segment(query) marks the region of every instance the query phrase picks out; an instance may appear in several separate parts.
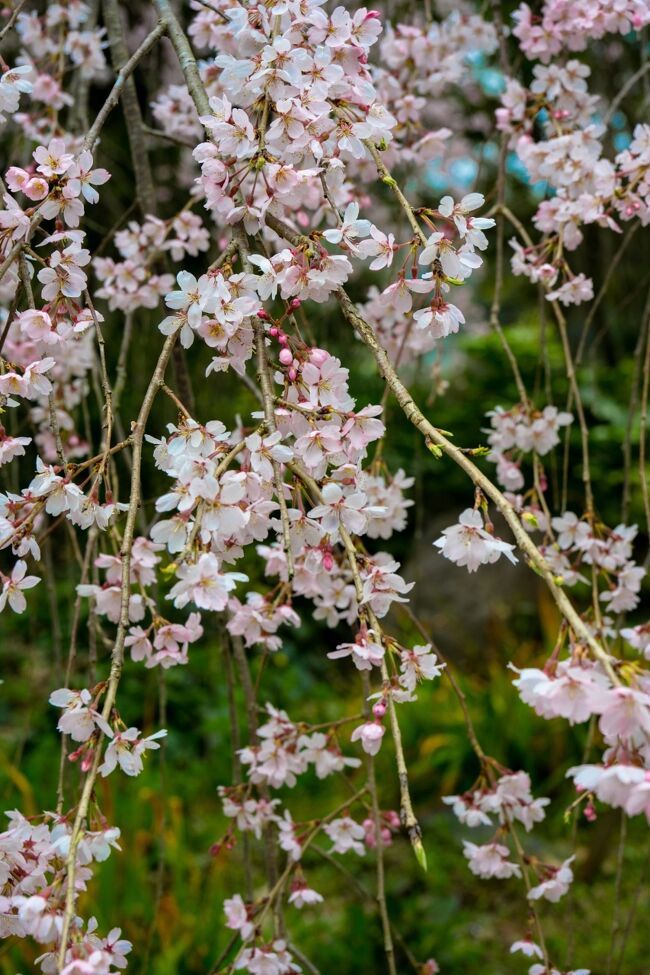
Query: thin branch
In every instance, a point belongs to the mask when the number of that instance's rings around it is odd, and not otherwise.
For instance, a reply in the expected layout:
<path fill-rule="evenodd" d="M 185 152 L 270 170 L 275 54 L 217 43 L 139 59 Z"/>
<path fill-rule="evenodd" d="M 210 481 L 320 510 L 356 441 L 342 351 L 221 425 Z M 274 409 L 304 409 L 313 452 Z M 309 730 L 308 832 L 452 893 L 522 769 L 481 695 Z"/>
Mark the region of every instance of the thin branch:
<path fill-rule="evenodd" d="M 646 339 L 646 345 L 643 363 L 643 373 L 640 415 L 639 448 L 639 472 L 647 532 L 650 537 L 650 495 L 648 487 L 648 473 L 646 463 L 646 458 L 648 415 L 648 402 L 650 387 L 650 333 Z"/>
<path fill-rule="evenodd" d="M 638 336 L 633 355 L 633 373 L 630 391 L 623 446 L 624 467 L 621 512 L 621 522 L 626 523 L 629 515 L 631 478 L 632 446 L 632 434 L 639 398 L 639 385 L 641 377 L 645 345 L 650 336 L 650 291 L 648 293 L 642 319 L 642 325 Z"/>
<path fill-rule="evenodd" d="M 14 8 L 7 22 L 0 32 L 0 42 L 1 42 L 14 25 L 21 11 L 27 0 L 19 0 L 19 1 Z"/>
<path fill-rule="evenodd" d="M 161 18 L 161 22 L 166 25 L 168 36 L 174 48 L 190 94 L 200 115 L 206 116 L 211 114 L 208 96 L 202 81 L 196 60 L 189 42 L 168 0 L 152 0 Z"/>
<path fill-rule="evenodd" d="M 638 221 L 629 226 L 627 231 L 609 264 L 606 275 L 597 295 L 591 304 L 580 337 L 576 353 L 576 364 L 578 365 L 582 362 L 587 338 L 597 312 L 606 295 L 614 275 L 627 248 L 640 226 Z"/>
<path fill-rule="evenodd" d="M 517 388 L 521 403 L 528 412 L 530 408 L 529 400 L 518 363 L 500 322 L 501 298 L 503 287 L 505 254 L 505 233 L 503 207 L 505 203 L 505 179 L 509 137 L 507 133 L 502 133 L 501 138 L 497 179 L 496 238 L 494 288 L 489 320 L 490 325 L 498 337 L 509 363 Z"/>
<path fill-rule="evenodd" d="M 262 320 L 256 315 L 252 319 L 256 350 L 259 379 L 262 392 L 266 425 L 271 433 L 276 432 L 277 426 L 275 421 L 274 394 L 266 351 L 266 334 Z M 272 460 L 275 490 L 280 509 L 283 544 L 286 559 L 289 581 L 294 577 L 294 564 L 290 528 L 290 522 L 284 490 L 284 485 L 280 465 L 276 460 Z M 243 264 L 251 274 L 252 268 L 248 259 L 248 249 L 245 232 L 238 224 L 233 231 L 239 247 Z"/>
<path fill-rule="evenodd" d="M 611 933 L 606 965 L 606 975 L 611 975 L 614 952 L 621 927 L 621 900 L 625 847 L 627 828 L 627 815 L 625 810 L 620 810 L 619 842 L 617 847 L 616 868 L 612 913 Z"/>
<path fill-rule="evenodd" d="M 614 98 L 603 120 L 603 125 L 606 128 L 622 102 L 628 94 L 647 73 L 650 69 L 650 60 L 641 66 L 625 83 Z"/>
<path fill-rule="evenodd" d="M 122 107 L 125 120 L 134 172 L 137 195 L 143 215 L 153 212 L 155 207 L 155 189 L 142 129 L 143 121 L 134 80 L 131 75 L 138 62 L 151 48 L 165 32 L 165 24 L 160 22 L 148 36 L 131 59 L 124 39 L 119 0 L 103 0 L 103 13 L 109 41 L 113 66 L 118 75 L 113 90 L 109 96 L 109 112 L 121 95 Z M 122 85 L 115 91 L 120 80 Z M 96 138 L 92 129 L 90 135 Z M 111 100 L 112 93 L 116 96 Z"/>
<path fill-rule="evenodd" d="M 382 927 L 384 951 L 386 958 L 389 975 L 397 975 L 394 948 L 386 899 L 384 850 L 376 776 L 374 755 L 366 755 L 368 789 L 371 799 L 371 806 L 374 825 L 374 832 L 376 855 L 376 899 Z M 368 699 L 370 695 L 370 682 L 368 674 L 366 670 L 362 674 L 362 683 L 364 694 L 365 718 L 370 721 L 371 713 Z"/>
<path fill-rule="evenodd" d="M 124 92 L 125 86 L 129 87 L 129 82 L 133 85 L 131 76 L 138 64 L 150 51 L 165 33 L 166 29 L 165 24 L 159 23 L 147 36 L 134 53 L 121 66 L 117 72 L 115 81 L 107 98 L 84 139 L 84 148 L 93 151 L 102 129 L 109 115 L 117 105 Z M 109 23 L 112 21 L 109 14 Z M 124 93 L 125 98 L 130 97 Z"/>
<path fill-rule="evenodd" d="M 130 571 L 131 553 L 138 510 L 141 499 L 141 488 L 140 477 L 144 436 L 147 421 L 155 398 L 164 381 L 164 375 L 178 335 L 176 331 L 166 338 L 144 397 L 133 431 L 133 455 L 129 506 L 120 553 L 121 561 L 121 599 L 120 614 L 116 637 L 111 656 L 111 665 L 102 712 L 103 719 L 108 720 L 114 705 L 123 665 L 125 640 L 129 625 Z M 85 778 L 71 833 L 69 851 L 66 860 L 67 888 L 65 908 L 62 921 L 58 959 L 59 969 L 64 966 L 68 937 L 75 910 L 76 894 L 75 883 L 77 850 L 82 834 L 102 754 L 101 742 L 97 742 L 91 767 Z"/>
<path fill-rule="evenodd" d="M 350 871 L 332 855 L 315 844 L 311 849 L 325 861 L 336 869 L 346 880 L 349 885 L 356 893 L 359 898 L 377 911 L 378 907 L 376 900 L 358 880 L 356 876 Z M 400 947 L 416 975 L 421 975 L 422 967 L 411 951 L 406 941 L 391 921 L 390 926 L 393 939 Z"/>

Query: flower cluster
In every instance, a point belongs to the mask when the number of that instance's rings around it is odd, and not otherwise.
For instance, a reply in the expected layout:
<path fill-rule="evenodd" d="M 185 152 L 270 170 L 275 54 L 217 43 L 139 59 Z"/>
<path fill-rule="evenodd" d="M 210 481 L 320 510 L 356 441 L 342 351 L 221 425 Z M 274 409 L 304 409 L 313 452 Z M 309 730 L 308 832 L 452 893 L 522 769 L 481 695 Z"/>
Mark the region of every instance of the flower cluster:
<path fill-rule="evenodd" d="M 587 81 L 591 73 L 589 65 L 571 58 L 562 66 L 555 64 L 534 66 L 531 86 L 525 89 L 517 79 L 508 79 L 497 114 L 499 127 L 507 134 L 529 181 L 548 186 L 553 194 L 540 202 L 533 223 L 543 236 L 539 243 L 513 238 L 512 271 L 547 288 L 546 299 L 566 306 L 588 302 L 594 297 L 593 282 L 584 272 L 574 273 L 567 262 L 566 252 L 573 252 L 583 241 L 586 226 L 595 225 L 620 233 L 624 224 L 637 219 L 645 226 L 650 219 L 650 186 L 646 177 L 650 128 L 644 124 L 637 124 L 629 144 L 611 159 L 605 155 L 606 126 L 598 119 L 599 99 L 588 92 Z M 604 27 L 608 18 L 596 15 L 594 21 L 604 30 L 625 29 L 627 15 L 622 11 L 617 26 Z M 644 14 L 628 14 L 640 25 L 650 19 L 650 14 L 642 3 Z M 580 45 L 588 31 L 571 35 Z M 546 6 L 568 9 L 570 4 L 554 3 Z M 525 18 L 518 23 L 521 30 Z"/>
<path fill-rule="evenodd" d="M 624 0 L 613 7 L 602 0 L 595 0 L 586 5 L 581 5 L 578 12 L 568 0 L 547 0 L 543 3 L 541 16 L 535 16 L 528 4 L 522 3 L 515 13 L 516 25 L 513 32 L 518 39 L 521 50 L 530 58 L 548 62 L 552 56 L 566 49 L 573 51 L 583 51 L 591 39 L 599 39 L 610 33 L 626 34 L 633 30 L 638 30 L 650 21 L 650 13 L 646 5 L 640 0 Z"/>
<path fill-rule="evenodd" d="M 66 862 L 70 848 L 71 828 L 65 818 L 46 813 L 35 823 L 15 811 L 8 813 L 9 827 L 0 834 L 0 873 L 3 891 L 3 934 L 19 938 L 31 938 L 40 946 L 56 945 L 60 937 L 65 905 Z M 79 930 L 74 946 L 67 951 L 61 971 L 69 975 L 77 975 L 81 970 L 114 974 L 124 968 L 133 945 L 120 937 L 121 931 L 116 927 L 104 937 L 98 935 L 96 918 L 92 917 Z M 76 846 L 77 882 L 81 890 L 85 890 L 93 874 L 94 864 L 107 860 L 113 849 L 119 850 L 120 829 L 97 824 L 97 828 L 90 828 L 83 832 Z M 38 959 L 46 972 L 56 970 L 56 954 L 49 949 Z"/>
<path fill-rule="evenodd" d="M 499 407 L 487 414 L 490 420 L 490 428 L 488 432 L 488 442 L 491 448 L 488 458 L 497 465 L 497 478 L 500 484 L 512 492 L 523 488 L 525 481 L 520 468 L 522 455 L 533 452 L 541 457 L 547 454 L 560 443 L 560 430 L 573 422 L 572 414 L 547 405 L 543 410 L 532 412 L 518 406 L 507 411 Z"/>

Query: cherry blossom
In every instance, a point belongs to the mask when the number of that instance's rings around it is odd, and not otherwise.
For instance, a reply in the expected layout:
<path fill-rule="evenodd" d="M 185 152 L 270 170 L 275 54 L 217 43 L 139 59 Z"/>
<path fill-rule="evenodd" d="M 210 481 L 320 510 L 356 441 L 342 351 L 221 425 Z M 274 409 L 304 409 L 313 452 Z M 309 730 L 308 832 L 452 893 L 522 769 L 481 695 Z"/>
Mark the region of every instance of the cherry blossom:
<path fill-rule="evenodd" d="M 468 841 L 464 841 L 464 854 L 467 859 L 471 872 L 484 879 L 495 877 L 501 879 L 521 876 L 521 870 L 518 864 L 508 860 L 509 852 L 508 848 L 498 843 L 490 843 L 479 846 Z"/>
<path fill-rule="evenodd" d="M 140 738 L 139 729 L 131 727 L 122 732 L 115 733 L 106 750 L 103 762 L 99 769 L 99 773 L 106 778 L 118 765 L 128 776 L 135 776 L 141 773 L 143 769 L 142 755 L 148 750 L 161 748 L 158 739 L 167 736 L 167 730 L 159 731 L 146 738 Z"/>
<path fill-rule="evenodd" d="M 226 923 L 229 928 L 237 931 L 240 935 L 243 941 L 249 940 L 254 932 L 254 926 L 249 919 L 248 911 L 240 895 L 236 894 L 224 902 L 224 911 L 226 915 Z"/>
<path fill-rule="evenodd" d="M 242 573 L 221 573 L 218 560 L 210 553 L 202 554 L 196 564 L 179 567 L 178 572 L 179 581 L 170 591 L 168 598 L 172 599 L 176 608 L 181 608 L 191 602 L 200 608 L 216 611 L 224 609 L 228 601 L 228 593 L 234 589 L 238 582 L 248 582 L 248 577 Z"/>
<path fill-rule="evenodd" d="M 438 662 L 436 654 L 431 652 L 431 644 L 414 646 L 412 650 L 403 649 L 400 654 L 401 666 L 400 683 L 408 692 L 413 692 L 419 680 L 430 680 L 441 675 L 445 665 Z"/>
<path fill-rule="evenodd" d="M 379 721 L 373 721 L 362 724 L 353 730 L 351 737 L 351 741 L 355 741 L 360 740 L 364 751 L 370 755 L 375 755 L 379 752 L 384 734 L 386 729 Z"/>
<path fill-rule="evenodd" d="M 92 705 L 93 699 L 91 693 L 85 689 L 80 692 L 76 692 L 66 688 L 61 688 L 50 695 L 49 702 L 53 705 L 64 709 L 57 726 L 58 730 L 69 735 L 74 741 L 83 742 L 88 740 L 98 727 L 109 739 L 114 736 L 110 726 Z"/>
<path fill-rule="evenodd" d="M 27 606 L 27 601 L 23 593 L 37 585 L 41 580 L 36 576 L 26 575 L 27 569 L 26 562 L 21 559 L 15 563 L 10 576 L 2 575 L 2 591 L 0 591 L 0 611 L 4 609 L 7 604 L 16 613 L 20 614 L 24 612 Z"/>
<path fill-rule="evenodd" d="M 288 903 L 293 904 L 295 907 L 300 908 L 324 902 L 323 897 L 316 891 L 308 887 L 305 882 L 295 881 L 292 885 L 292 889 L 288 899 Z"/>
<path fill-rule="evenodd" d="M 320 521 L 321 527 L 333 540 L 337 540 L 339 536 L 339 526 L 343 526 L 347 530 L 354 534 L 363 534 L 367 523 L 366 507 L 367 497 L 362 491 L 346 495 L 341 487 L 335 483 L 327 483 L 322 492 L 323 504 L 318 505 L 309 512 L 309 517 Z M 370 508 L 370 515 L 381 514 L 383 510 Z"/>
<path fill-rule="evenodd" d="M 531 900 L 537 900 L 543 898 L 552 902 L 556 902 L 567 893 L 573 880 L 573 872 L 570 866 L 574 859 L 573 856 L 568 859 L 558 868 L 547 868 L 548 877 L 528 892 L 528 898 Z"/>
<path fill-rule="evenodd" d="M 332 852 L 343 853 L 351 851 L 360 856 L 365 855 L 365 849 L 362 841 L 365 835 L 363 827 L 348 816 L 344 816 L 333 820 L 324 827 L 324 831 L 333 843 Z"/>
<path fill-rule="evenodd" d="M 445 557 L 459 565 L 467 567 L 468 572 L 475 572 L 480 565 L 497 561 L 503 553 L 514 565 L 518 561 L 514 553 L 514 546 L 496 538 L 485 529 L 480 511 L 467 508 L 460 516 L 458 524 L 443 530 L 442 536 L 433 543 Z"/>

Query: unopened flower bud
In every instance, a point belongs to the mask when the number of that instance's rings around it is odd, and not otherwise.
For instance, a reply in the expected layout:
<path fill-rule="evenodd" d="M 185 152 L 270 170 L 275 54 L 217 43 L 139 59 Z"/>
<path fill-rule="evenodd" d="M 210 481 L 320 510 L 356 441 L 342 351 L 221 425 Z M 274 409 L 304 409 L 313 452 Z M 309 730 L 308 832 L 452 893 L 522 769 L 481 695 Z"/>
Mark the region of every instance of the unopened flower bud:
<path fill-rule="evenodd" d="M 310 359 L 313 364 L 320 367 L 322 365 L 327 361 L 328 357 L 328 353 L 324 350 L 316 347 L 311 350 L 310 355 Z"/>

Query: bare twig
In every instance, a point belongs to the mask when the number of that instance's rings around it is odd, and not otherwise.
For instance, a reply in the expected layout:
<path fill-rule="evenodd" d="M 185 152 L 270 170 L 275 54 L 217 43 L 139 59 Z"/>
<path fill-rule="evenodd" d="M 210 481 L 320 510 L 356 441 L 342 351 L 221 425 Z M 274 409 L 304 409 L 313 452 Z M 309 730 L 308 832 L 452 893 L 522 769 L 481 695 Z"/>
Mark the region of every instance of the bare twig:
<path fill-rule="evenodd" d="M 27 0 L 19 0 L 11 13 L 7 22 L 0 32 L 0 43 L 13 27 L 21 11 Z"/>
<path fill-rule="evenodd" d="M 378 794 L 376 779 L 374 755 L 366 755 L 368 789 L 371 799 L 372 816 L 374 823 L 374 832 L 376 855 L 376 898 L 382 927 L 384 951 L 386 958 L 389 975 L 396 975 L 395 955 L 389 916 L 386 900 L 384 851 Z M 362 683 L 364 694 L 365 718 L 370 721 L 371 713 L 368 699 L 370 695 L 370 682 L 368 674 L 366 670 L 362 674 Z"/>
<path fill-rule="evenodd" d="M 164 376 L 178 333 L 174 332 L 166 338 L 144 397 L 133 431 L 133 455 L 129 506 L 120 553 L 121 561 L 121 602 L 119 622 L 111 657 L 111 666 L 102 711 L 105 721 L 109 718 L 114 705 L 123 665 L 125 640 L 129 624 L 130 572 L 131 553 L 138 510 L 141 498 L 140 476 L 145 428 L 155 398 L 164 381 Z M 69 851 L 66 860 L 67 881 L 65 910 L 63 914 L 58 957 L 58 964 L 61 969 L 64 964 L 70 927 L 74 914 L 76 897 L 75 882 L 77 848 L 81 839 L 84 825 L 100 762 L 102 751 L 101 744 L 97 743 L 91 767 L 85 778 L 71 833 Z"/>
<path fill-rule="evenodd" d="M 137 195 L 143 215 L 154 212 L 155 206 L 155 190 L 142 125 L 142 116 L 132 73 L 137 64 L 165 32 L 165 24 L 160 22 L 130 59 L 123 34 L 119 0 L 103 0 L 103 14 L 109 40 L 113 65 L 118 75 L 112 91 L 109 97 L 107 115 L 121 97 L 134 172 Z M 96 135 L 91 129 L 92 137 L 96 140 Z"/>
<path fill-rule="evenodd" d="M 164 23 L 159 23 L 147 36 L 134 53 L 124 61 L 118 69 L 113 87 L 84 139 L 84 148 L 92 151 L 98 139 L 102 129 L 109 115 L 117 105 L 122 96 L 125 100 L 130 97 L 126 92 L 131 87 L 135 90 L 131 76 L 139 63 L 150 51 L 164 34 L 166 29 Z M 119 45 L 120 53 L 124 54 L 124 49 Z M 109 13 L 109 23 L 113 22 Z M 119 59 L 119 54 L 116 53 L 115 58 Z"/>

